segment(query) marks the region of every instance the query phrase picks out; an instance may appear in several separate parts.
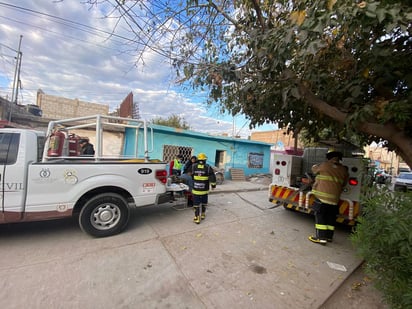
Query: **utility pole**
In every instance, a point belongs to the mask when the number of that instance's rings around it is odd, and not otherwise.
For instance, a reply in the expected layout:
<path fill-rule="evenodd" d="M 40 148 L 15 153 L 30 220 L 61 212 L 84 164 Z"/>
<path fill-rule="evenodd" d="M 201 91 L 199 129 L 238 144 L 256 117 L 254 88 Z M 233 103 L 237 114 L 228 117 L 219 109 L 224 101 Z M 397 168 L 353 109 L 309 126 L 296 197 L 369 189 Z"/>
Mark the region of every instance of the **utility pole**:
<path fill-rule="evenodd" d="M 17 103 L 18 87 L 20 79 L 20 78 L 21 58 L 22 54 L 20 50 L 21 46 L 22 38 L 24 36 L 20 35 L 19 48 L 18 46 L 17 54 L 17 58 L 15 71 L 14 78 L 13 86 L 12 101 L 13 103 Z"/>
<path fill-rule="evenodd" d="M 17 104 L 18 90 L 18 88 L 20 84 L 20 74 L 21 64 L 22 52 L 19 50 L 21 49 L 22 35 L 20 35 L 19 46 L 17 51 L 16 66 L 15 71 L 13 84 L 12 99 L 12 105 L 10 105 L 9 118 L 9 123 L 11 120 L 11 116 L 13 108 L 13 104 Z"/>

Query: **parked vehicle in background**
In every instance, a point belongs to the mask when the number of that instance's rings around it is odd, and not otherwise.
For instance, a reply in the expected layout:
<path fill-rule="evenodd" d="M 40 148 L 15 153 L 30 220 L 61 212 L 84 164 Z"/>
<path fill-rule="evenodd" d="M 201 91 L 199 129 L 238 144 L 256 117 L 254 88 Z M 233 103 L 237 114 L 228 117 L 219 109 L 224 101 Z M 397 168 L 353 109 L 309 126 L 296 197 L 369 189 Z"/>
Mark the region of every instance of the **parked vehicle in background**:
<path fill-rule="evenodd" d="M 394 185 L 394 190 L 397 191 L 402 191 L 406 192 L 408 190 L 412 190 L 412 172 L 407 172 L 409 173 L 401 173 L 396 177 Z"/>
<path fill-rule="evenodd" d="M 376 170 L 375 175 L 375 182 L 378 184 L 390 184 L 392 180 L 392 176 L 389 174 L 384 170 Z"/>
<path fill-rule="evenodd" d="M 400 173 L 404 172 L 408 173 L 412 172 L 410 168 L 408 167 L 399 167 L 398 172 Z"/>

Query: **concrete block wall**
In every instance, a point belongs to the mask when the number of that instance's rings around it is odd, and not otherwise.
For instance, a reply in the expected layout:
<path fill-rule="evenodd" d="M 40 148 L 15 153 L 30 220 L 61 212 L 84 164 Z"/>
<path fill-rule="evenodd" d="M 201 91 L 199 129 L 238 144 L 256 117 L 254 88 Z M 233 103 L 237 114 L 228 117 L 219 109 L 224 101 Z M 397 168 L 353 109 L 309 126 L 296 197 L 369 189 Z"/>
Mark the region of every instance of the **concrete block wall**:
<path fill-rule="evenodd" d="M 61 119 L 77 117 L 93 115 L 99 114 L 104 115 L 108 115 L 109 111 L 109 106 L 107 105 L 87 102 L 81 101 L 77 99 L 70 99 L 46 94 L 42 92 L 38 92 L 37 97 L 37 104 L 42 110 L 44 118 L 57 119 Z"/>
<path fill-rule="evenodd" d="M 274 144 L 276 147 L 279 142 L 285 147 L 294 147 L 295 139 L 294 139 L 292 134 L 290 133 L 288 134 L 286 130 L 275 130 L 273 131 L 260 131 L 252 132 L 251 135 L 250 139 L 254 141 L 259 141 L 267 143 Z M 304 146 L 298 141 L 298 147 L 301 148 Z"/>

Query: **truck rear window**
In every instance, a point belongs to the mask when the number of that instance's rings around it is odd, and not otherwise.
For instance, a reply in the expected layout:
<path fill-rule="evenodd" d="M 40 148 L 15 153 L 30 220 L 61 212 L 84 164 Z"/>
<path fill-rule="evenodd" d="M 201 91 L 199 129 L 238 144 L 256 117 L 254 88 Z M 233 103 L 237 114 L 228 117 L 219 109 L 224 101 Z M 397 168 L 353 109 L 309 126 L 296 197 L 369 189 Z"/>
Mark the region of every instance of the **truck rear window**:
<path fill-rule="evenodd" d="M 19 143 L 20 138 L 20 134 L 16 133 L 0 133 L 0 164 L 2 164 L 11 165 L 16 163 Z"/>

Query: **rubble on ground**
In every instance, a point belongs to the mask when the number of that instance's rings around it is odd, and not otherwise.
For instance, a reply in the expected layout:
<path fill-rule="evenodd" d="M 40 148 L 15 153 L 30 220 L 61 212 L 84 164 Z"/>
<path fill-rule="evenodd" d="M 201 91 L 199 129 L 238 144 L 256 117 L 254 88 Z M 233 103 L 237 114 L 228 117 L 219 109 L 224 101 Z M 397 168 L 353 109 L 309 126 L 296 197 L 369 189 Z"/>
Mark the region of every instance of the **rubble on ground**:
<path fill-rule="evenodd" d="M 246 177 L 246 181 L 251 181 L 249 182 L 257 183 L 261 184 L 268 185 L 270 184 L 272 180 L 272 176 L 271 174 L 263 173 L 259 173 L 257 174 L 253 174 Z"/>

